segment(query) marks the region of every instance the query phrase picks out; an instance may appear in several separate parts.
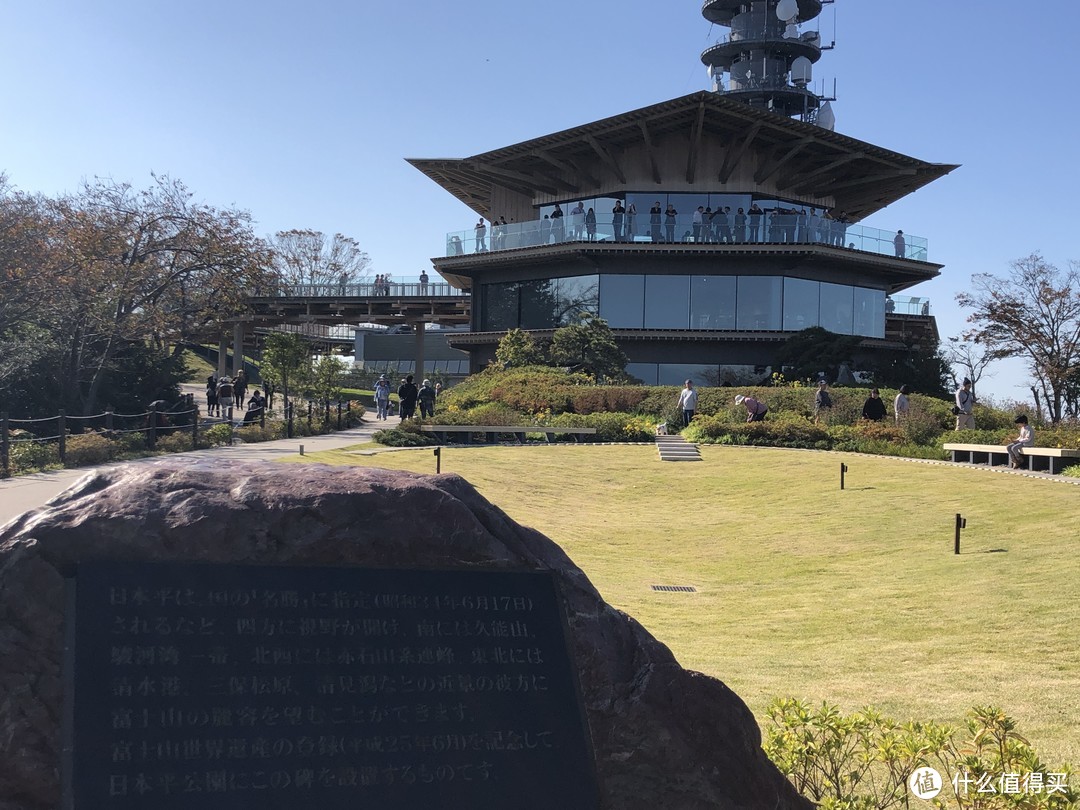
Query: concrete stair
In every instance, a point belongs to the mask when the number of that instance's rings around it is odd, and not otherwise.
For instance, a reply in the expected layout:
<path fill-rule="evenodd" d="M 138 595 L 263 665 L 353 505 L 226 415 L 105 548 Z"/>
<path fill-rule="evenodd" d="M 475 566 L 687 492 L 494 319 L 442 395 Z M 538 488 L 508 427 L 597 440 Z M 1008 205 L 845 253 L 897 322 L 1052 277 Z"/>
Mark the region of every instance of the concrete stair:
<path fill-rule="evenodd" d="M 681 436 L 682 435 L 656 435 L 656 442 L 661 461 L 702 461 L 697 445 L 690 443 Z"/>

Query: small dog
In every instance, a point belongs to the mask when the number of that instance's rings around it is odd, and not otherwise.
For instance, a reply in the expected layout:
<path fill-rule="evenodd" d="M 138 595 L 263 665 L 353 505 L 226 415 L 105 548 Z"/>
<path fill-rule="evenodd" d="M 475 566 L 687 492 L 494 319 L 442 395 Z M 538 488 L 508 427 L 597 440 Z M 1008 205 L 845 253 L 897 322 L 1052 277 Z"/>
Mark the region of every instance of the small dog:
<path fill-rule="evenodd" d="M 656 435 L 668 435 L 667 423 L 662 423 L 656 426 Z"/>

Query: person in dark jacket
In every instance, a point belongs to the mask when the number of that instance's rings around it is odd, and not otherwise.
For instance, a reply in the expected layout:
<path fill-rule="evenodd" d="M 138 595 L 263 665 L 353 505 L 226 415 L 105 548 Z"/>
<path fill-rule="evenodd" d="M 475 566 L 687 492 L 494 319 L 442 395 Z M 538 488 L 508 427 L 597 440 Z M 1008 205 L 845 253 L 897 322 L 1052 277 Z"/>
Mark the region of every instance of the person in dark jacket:
<path fill-rule="evenodd" d="M 862 412 L 862 418 L 872 421 L 882 421 L 886 415 L 886 407 L 884 402 L 880 397 L 878 389 L 874 388 L 865 402 Z"/>
<path fill-rule="evenodd" d="M 400 385 L 398 390 L 399 402 L 399 413 L 401 419 L 414 418 L 417 403 L 418 393 L 418 389 L 413 380 L 413 375 L 408 375 L 404 383 Z"/>
<path fill-rule="evenodd" d="M 436 390 L 431 385 L 430 381 L 425 379 L 420 388 L 417 396 L 421 418 L 430 417 L 434 417 L 434 409 L 436 398 Z"/>

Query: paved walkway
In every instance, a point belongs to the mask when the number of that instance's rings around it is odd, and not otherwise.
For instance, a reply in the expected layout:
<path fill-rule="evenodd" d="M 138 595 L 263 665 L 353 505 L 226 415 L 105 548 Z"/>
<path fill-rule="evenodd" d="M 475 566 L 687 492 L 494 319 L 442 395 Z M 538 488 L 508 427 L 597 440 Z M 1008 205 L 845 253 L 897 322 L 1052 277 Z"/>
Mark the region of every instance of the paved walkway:
<path fill-rule="evenodd" d="M 183 458 L 269 461 L 283 457 L 299 455 L 301 444 L 306 454 L 336 449 L 370 441 L 375 430 L 396 426 L 400 420 L 395 415 L 384 422 L 375 421 L 370 413 L 363 425 L 349 430 L 323 435 L 214 448 L 162 456 L 153 456 L 126 462 L 110 463 L 101 467 L 115 466 L 120 463 L 144 463 L 172 457 Z M 41 506 L 76 482 L 94 468 L 85 467 L 32 474 L 0 480 L 0 527 L 27 511 Z"/>

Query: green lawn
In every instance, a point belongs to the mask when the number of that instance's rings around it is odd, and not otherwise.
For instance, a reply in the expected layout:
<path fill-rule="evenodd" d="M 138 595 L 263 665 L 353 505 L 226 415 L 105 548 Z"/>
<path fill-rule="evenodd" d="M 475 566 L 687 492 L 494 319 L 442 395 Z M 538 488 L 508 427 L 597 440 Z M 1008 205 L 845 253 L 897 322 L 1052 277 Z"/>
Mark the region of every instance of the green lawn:
<path fill-rule="evenodd" d="M 653 447 L 552 446 L 447 449 L 442 470 L 461 474 L 515 519 L 540 530 L 564 547 L 610 603 L 628 612 L 671 648 L 683 665 L 722 678 L 761 717 L 770 699 L 781 694 L 834 703 L 849 711 L 871 703 L 902 719 L 913 718 L 958 722 L 972 705 L 994 703 L 1009 711 L 1047 763 L 1080 760 L 1080 486 L 965 468 L 867 456 L 754 448 L 702 447 L 703 464 L 661 464 Z M 344 451 L 306 456 L 301 460 L 435 472 L 431 449 L 360 456 Z M 953 555 L 954 514 L 966 516 L 962 555 Z M 651 584 L 693 585 L 697 594 L 652 592 Z M 839 491 L 840 461 L 848 464 L 847 490 Z"/>

